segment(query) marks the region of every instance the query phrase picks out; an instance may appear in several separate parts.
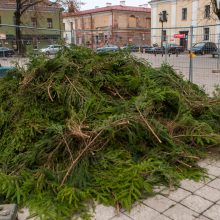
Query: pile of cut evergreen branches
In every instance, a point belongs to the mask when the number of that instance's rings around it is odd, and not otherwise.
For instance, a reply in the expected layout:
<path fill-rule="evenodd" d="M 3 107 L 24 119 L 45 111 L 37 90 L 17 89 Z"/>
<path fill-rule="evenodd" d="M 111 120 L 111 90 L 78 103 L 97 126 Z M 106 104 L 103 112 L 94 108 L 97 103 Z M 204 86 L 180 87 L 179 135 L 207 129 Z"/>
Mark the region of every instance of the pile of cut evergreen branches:
<path fill-rule="evenodd" d="M 129 210 L 134 202 L 151 194 L 154 186 L 160 184 L 172 186 L 182 179 L 187 178 L 199 179 L 203 171 L 197 166 L 197 162 L 210 146 L 218 146 L 220 142 L 220 97 L 209 98 L 205 92 L 192 83 L 183 80 L 171 67 L 164 65 L 159 69 L 155 69 L 143 61 L 134 58 L 128 54 L 120 53 L 97 54 L 88 49 L 77 47 L 63 51 L 54 58 L 50 59 L 40 56 L 31 59 L 27 69 L 14 71 L 6 78 L 0 79 L 0 202 L 13 202 L 27 206 L 35 213 L 43 219 L 70 219 L 76 212 L 86 218 L 88 205 L 94 200 L 118 208 L 123 207 Z"/>

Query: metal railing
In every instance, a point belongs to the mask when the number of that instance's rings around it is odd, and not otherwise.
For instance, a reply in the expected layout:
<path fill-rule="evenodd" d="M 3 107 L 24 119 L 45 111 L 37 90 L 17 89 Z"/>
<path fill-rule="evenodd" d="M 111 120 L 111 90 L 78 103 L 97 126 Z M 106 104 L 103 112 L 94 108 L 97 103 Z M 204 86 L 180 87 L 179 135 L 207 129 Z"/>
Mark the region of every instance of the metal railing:
<path fill-rule="evenodd" d="M 22 42 L 27 52 L 39 52 L 40 49 L 52 44 L 73 44 L 86 46 L 94 50 L 105 47 L 107 45 L 115 45 L 121 48 L 126 45 L 135 56 L 145 59 L 155 67 L 159 67 L 164 63 L 171 65 L 178 73 L 182 74 L 184 78 L 204 88 L 208 94 L 212 94 L 216 86 L 220 86 L 220 25 L 211 25 L 209 26 L 184 27 L 166 28 L 161 29 L 159 28 L 146 29 L 140 28 L 119 28 L 115 29 L 109 28 L 101 28 L 93 30 L 88 29 L 84 30 L 71 30 L 73 31 L 42 28 L 36 28 L 25 26 L 20 26 L 22 34 Z M 4 39 L 0 40 L 0 47 L 5 47 L 14 49 L 16 54 L 15 25 L 0 24 L 0 39 L 1 37 L 1 33 L 7 33 Z M 0 64 L 5 65 L 14 65 L 14 61 L 18 61 L 21 65 L 28 61 L 26 58 L 22 58 L 15 55 L 8 57 L 6 53 L 0 51 Z M 200 48 L 193 46 L 199 43 Z"/>

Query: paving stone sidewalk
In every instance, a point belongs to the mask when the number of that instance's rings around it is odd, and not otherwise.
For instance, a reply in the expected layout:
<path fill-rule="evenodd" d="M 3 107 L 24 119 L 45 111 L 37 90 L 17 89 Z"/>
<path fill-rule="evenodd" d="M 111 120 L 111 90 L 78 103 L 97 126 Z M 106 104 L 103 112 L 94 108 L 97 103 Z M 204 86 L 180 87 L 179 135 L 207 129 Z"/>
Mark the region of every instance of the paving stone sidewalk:
<path fill-rule="evenodd" d="M 106 207 L 102 205 L 98 205 L 93 216 L 93 220 L 220 220 L 220 161 L 207 159 L 200 162 L 199 165 L 207 169 L 208 173 L 208 178 L 203 180 L 199 182 L 195 182 L 191 180 L 185 180 L 181 182 L 180 188 L 174 191 L 170 191 L 162 187 L 155 188 L 155 190 L 158 194 L 155 196 L 142 201 L 138 204 L 134 205 L 130 213 L 123 211 L 118 214 L 115 213 L 115 209 L 112 207 Z M 27 209 L 23 213 L 19 213 L 18 218 L 20 220 L 25 220 L 27 215 Z"/>

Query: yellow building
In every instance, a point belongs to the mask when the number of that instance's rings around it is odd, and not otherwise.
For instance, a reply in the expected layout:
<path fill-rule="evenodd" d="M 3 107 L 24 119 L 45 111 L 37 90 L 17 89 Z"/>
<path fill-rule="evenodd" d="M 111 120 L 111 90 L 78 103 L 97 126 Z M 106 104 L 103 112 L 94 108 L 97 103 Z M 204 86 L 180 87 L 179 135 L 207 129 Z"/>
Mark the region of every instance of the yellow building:
<path fill-rule="evenodd" d="M 61 15 L 62 11 L 61 10 L 60 5 L 52 4 L 39 3 L 27 9 L 23 14 L 21 18 L 21 26 L 24 26 L 21 29 L 22 37 L 22 41 L 24 45 L 32 45 L 35 47 L 43 47 L 49 44 L 51 44 L 60 40 L 62 36 L 61 28 Z M 0 0 L 0 36 L 4 36 L 0 40 L 0 46 L 12 47 L 16 48 L 16 41 L 15 30 L 16 32 L 15 23 L 15 18 L 14 14 L 16 9 L 16 0 Z M 31 1 L 27 1 L 27 4 L 31 4 Z M 58 30 L 56 31 L 52 29 Z"/>
<path fill-rule="evenodd" d="M 216 43 L 220 42 L 219 41 L 220 26 L 217 17 L 213 12 L 211 2 L 210 0 L 151 0 L 150 4 L 151 6 L 151 24 L 152 29 L 151 34 L 152 34 L 151 39 L 152 43 L 160 44 L 165 40 L 169 43 L 177 43 L 186 48 L 190 47 L 191 41 L 192 38 L 192 44 L 203 41 L 211 41 Z M 163 22 L 159 21 L 159 14 L 161 13 L 167 14 L 167 22 Z M 184 38 L 176 38 L 175 34 L 183 34 Z M 193 33 L 191 38 L 190 26 L 193 26 Z M 162 28 L 162 23 L 163 23 L 163 31 Z"/>

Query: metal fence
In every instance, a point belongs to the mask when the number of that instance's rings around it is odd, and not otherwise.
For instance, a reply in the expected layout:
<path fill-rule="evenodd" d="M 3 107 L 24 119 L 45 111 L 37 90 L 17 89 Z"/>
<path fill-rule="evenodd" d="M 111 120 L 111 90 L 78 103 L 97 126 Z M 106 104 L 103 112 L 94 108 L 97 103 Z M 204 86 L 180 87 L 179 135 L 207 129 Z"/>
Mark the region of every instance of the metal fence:
<path fill-rule="evenodd" d="M 179 73 L 183 75 L 185 79 L 192 81 L 205 89 L 207 93 L 212 94 L 216 86 L 220 86 L 220 49 L 218 50 L 220 46 L 220 25 L 211 25 L 209 26 L 186 27 L 170 28 L 156 28 L 148 29 L 134 28 L 114 29 L 107 27 L 94 30 L 75 30 L 69 31 L 53 29 L 27 27 L 21 26 L 22 38 L 21 40 L 27 52 L 38 52 L 40 49 L 52 44 L 61 44 L 61 43 L 81 45 L 88 47 L 94 50 L 107 45 L 116 45 L 121 48 L 126 45 L 130 45 L 128 47 L 135 56 L 145 59 L 151 63 L 155 67 L 159 67 L 164 63 L 171 65 Z M 1 24 L 0 28 L 0 47 L 4 47 L 13 48 L 16 52 L 15 26 Z M 16 61 L 23 65 L 27 62 L 27 59 L 15 56 L 11 57 L 4 57 L 0 49 L 0 64 L 5 65 L 14 65 L 13 61 Z M 1 33 L 7 33 L 3 37 Z"/>
<path fill-rule="evenodd" d="M 161 29 L 151 29 L 151 40 L 152 44 L 160 45 L 159 47 L 163 46 L 164 50 L 156 51 L 153 55 L 149 53 L 144 54 L 140 54 L 139 56 L 148 60 L 153 66 L 157 67 L 161 66 L 162 63 L 166 63 L 172 66 L 178 72 L 184 75 L 185 79 L 187 79 L 196 84 L 197 84 L 205 89 L 207 93 L 212 94 L 216 87 L 220 85 L 220 58 L 219 54 L 220 38 L 220 25 L 212 25 L 208 26 L 184 27 Z"/>

